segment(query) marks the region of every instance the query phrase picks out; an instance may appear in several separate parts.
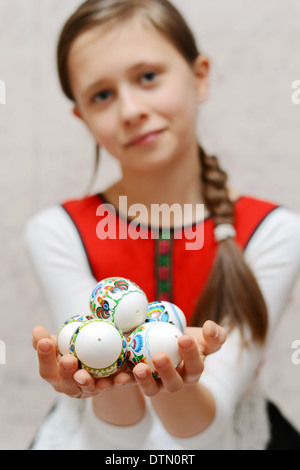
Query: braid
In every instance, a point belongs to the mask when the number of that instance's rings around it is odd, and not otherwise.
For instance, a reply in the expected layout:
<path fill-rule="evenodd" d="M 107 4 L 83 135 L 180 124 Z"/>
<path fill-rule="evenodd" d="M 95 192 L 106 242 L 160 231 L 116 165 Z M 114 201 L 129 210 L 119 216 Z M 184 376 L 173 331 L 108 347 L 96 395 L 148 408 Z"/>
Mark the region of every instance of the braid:
<path fill-rule="evenodd" d="M 202 170 L 202 179 L 204 200 L 211 213 L 216 226 L 223 223 L 234 224 L 234 204 L 230 201 L 226 187 L 227 179 L 227 175 L 219 166 L 217 158 L 213 156 L 208 157 L 202 147 L 199 147 L 199 153 Z"/>
<path fill-rule="evenodd" d="M 243 338 L 245 341 L 245 328 L 249 329 L 253 339 L 261 343 L 265 340 L 268 324 L 267 309 L 261 291 L 253 274 L 246 262 L 242 251 L 232 239 L 227 239 L 219 242 L 216 258 L 208 280 L 197 305 L 192 322 L 192 326 L 198 326 L 208 319 L 221 323 L 225 321 L 230 330 L 235 327 L 239 327 Z M 204 201 L 211 213 L 215 226 L 222 224 L 234 224 L 234 205 L 229 197 L 227 187 L 227 174 L 220 168 L 217 158 L 213 156 L 207 156 L 203 149 L 199 146 L 199 154 L 202 170 L 202 180 Z"/>

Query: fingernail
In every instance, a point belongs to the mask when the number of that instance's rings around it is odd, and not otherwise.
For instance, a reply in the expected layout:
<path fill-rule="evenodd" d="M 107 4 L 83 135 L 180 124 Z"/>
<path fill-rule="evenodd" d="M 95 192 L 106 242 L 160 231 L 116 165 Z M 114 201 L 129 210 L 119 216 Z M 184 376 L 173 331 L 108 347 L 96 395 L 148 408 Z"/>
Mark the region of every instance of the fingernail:
<path fill-rule="evenodd" d="M 182 340 L 180 344 L 180 345 L 183 349 L 187 349 L 191 347 L 192 346 L 192 342 L 191 338 L 182 338 Z"/>
<path fill-rule="evenodd" d="M 51 346 L 49 342 L 43 342 L 39 344 L 39 348 L 40 352 L 44 353 L 48 353 L 50 350 Z"/>
<path fill-rule="evenodd" d="M 64 370 L 69 371 L 73 369 L 74 365 L 72 362 L 63 362 L 62 365 L 64 369 Z"/>
<path fill-rule="evenodd" d="M 212 325 L 211 328 L 211 335 L 213 338 L 217 338 L 218 336 L 218 329 L 216 325 Z"/>
<path fill-rule="evenodd" d="M 83 385 L 87 384 L 86 383 L 86 380 L 80 379 L 76 379 L 75 377 L 75 380 L 78 384 Z"/>
<path fill-rule="evenodd" d="M 165 357 L 160 357 L 156 359 L 152 362 L 154 362 L 156 367 L 163 367 L 165 366 L 167 362 Z"/>
<path fill-rule="evenodd" d="M 141 379 L 146 378 L 147 374 L 148 373 L 144 370 L 137 370 L 139 371 L 134 371 L 135 375 L 139 378 Z"/>

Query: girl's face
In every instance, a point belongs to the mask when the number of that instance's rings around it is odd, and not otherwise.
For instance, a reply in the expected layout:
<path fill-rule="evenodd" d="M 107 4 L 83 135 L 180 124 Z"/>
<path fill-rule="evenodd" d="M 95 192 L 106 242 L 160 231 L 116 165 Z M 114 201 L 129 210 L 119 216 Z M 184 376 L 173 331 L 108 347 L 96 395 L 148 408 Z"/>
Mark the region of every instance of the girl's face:
<path fill-rule="evenodd" d="M 118 159 L 123 169 L 147 170 L 160 165 L 169 164 L 183 155 L 187 158 L 197 151 L 196 122 L 199 94 L 204 98 L 208 95 L 208 75 L 209 63 L 205 56 L 199 56 L 192 67 L 169 41 L 151 25 L 142 21 L 138 16 L 131 20 L 109 29 L 104 27 L 94 28 L 80 35 L 73 43 L 70 51 L 68 63 L 71 85 L 76 104 L 74 112 L 78 117 L 82 118 L 92 133 L 97 143 Z"/>

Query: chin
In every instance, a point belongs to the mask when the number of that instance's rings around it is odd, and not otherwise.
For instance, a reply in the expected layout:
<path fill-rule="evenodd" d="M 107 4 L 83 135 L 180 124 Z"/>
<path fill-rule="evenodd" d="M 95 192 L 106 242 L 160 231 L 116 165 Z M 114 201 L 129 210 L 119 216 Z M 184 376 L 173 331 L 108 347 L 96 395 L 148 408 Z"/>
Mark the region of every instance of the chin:
<path fill-rule="evenodd" d="M 169 170 L 174 165 L 175 161 L 175 157 L 169 153 L 166 155 L 159 154 L 153 155 L 144 155 L 137 161 L 128 163 L 126 161 L 126 169 L 128 170 L 135 171 L 140 173 L 145 172 L 149 173 L 150 172 L 159 172 Z"/>

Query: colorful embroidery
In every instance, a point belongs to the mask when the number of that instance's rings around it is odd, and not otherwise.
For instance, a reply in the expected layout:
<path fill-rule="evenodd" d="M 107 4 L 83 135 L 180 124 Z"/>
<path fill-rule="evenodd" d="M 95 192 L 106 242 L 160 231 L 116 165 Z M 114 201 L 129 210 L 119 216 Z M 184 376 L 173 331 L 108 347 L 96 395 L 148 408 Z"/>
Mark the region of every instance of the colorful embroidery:
<path fill-rule="evenodd" d="M 172 302 L 172 260 L 173 242 L 172 233 L 160 231 L 159 237 L 156 241 L 156 274 L 157 290 L 156 297 L 158 300 L 162 300 Z"/>

